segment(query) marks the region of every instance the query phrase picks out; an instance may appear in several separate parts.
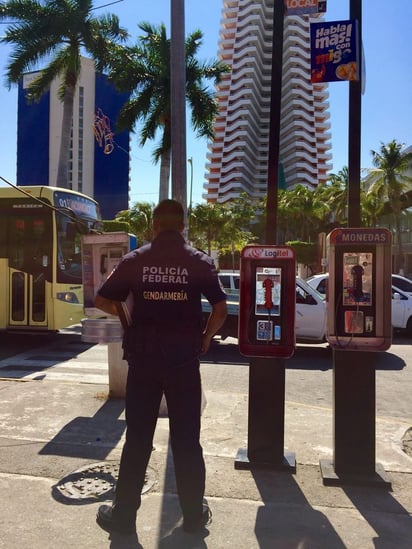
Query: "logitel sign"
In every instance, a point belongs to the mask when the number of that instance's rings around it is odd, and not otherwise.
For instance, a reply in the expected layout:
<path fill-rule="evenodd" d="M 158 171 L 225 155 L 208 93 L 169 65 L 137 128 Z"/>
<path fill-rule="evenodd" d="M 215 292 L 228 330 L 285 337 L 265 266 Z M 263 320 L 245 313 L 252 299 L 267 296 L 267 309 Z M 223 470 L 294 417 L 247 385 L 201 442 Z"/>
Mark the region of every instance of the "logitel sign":
<path fill-rule="evenodd" d="M 260 245 L 248 245 L 241 251 L 240 272 L 239 330 L 238 335 L 239 351 L 246 356 L 289 358 L 294 353 L 295 339 L 296 263 L 294 250 L 290 247 L 284 246 Z"/>
<path fill-rule="evenodd" d="M 282 247 L 251 245 L 244 248 L 243 252 L 243 257 L 248 258 L 254 259 L 267 258 L 271 258 L 290 259 L 294 257 L 294 253 L 292 249 L 284 246 Z"/>

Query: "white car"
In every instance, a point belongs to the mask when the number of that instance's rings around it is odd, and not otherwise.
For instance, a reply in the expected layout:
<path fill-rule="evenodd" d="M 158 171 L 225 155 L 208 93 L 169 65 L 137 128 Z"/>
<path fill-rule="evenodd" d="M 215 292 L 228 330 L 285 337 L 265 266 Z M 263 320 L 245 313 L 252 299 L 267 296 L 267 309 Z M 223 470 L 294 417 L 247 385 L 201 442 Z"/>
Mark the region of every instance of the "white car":
<path fill-rule="evenodd" d="M 396 329 L 406 330 L 408 335 L 412 335 L 412 294 L 401 290 L 396 284 L 397 283 L 412 281 L 398 275 L 392 275 L 392 326 Z M 313 275 L 307 279 L 306 282 L 320 293 L 326 295 L 329 273 Z"/>
<path fill-rule="evenodd" d="M 297 342 L 306 343 L 321 343 L 325 341 L 326 331 L 326 307 L 325 298 L 301 279 L 296 277 L 296 300 L 295 333 Z M 227 337 L 238 337 L 238 325 L 240 274 L 235 272 L 229 273 L 227 272 L 218 274 L 227 294 L 228 317 L 224 325 L 218 333 L 223 339 Z M 210 311 L 210 304 L 203 298 L 202 305 L 205 318 Z"/>
<path fill-rule="evenodd" d="M 401 275 L 397 274 L 392 274 L 392 285 L 399 289 L 404 293 L 408 294 L 412 296 L 412 280 Z"/>
<path fill-rule="evenodd" d="M 240 283 L 240 275 L 239 271 L 219 271 L 219 277 L 221 284 L 222 284 L 227 295 L 239 295 Z"/>

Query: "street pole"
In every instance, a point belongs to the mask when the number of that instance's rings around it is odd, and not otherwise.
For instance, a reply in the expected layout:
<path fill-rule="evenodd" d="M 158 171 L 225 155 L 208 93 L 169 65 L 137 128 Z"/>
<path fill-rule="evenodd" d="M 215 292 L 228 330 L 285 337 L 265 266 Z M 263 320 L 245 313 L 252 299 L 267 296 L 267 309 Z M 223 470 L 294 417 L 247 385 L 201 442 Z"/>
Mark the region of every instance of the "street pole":
<path fill-rule="evenodd" d="M 294 452 L 284 452 L 285 388 L 285 359 L 277 357 L 263 358 L 254 357 L 250 359 L 249 376 L 248 439 L 248 449 L 239 449 L 235 464 L 236 469 L 268 468 L 295 472 L 296 468 L 296 461 Z M 268 169 L 265 243 L 271 245 L 276 243 L 279 165 L 281 106 L 283 61 L 284 7 L 284 0 L 274 0 L 273 14 L 272 65 L 269 142 L 268 147 Z"/>
<path fill-rule="evenodd" d="M 284 11 L 284 0 L 274 0 L 274 6 L 272 52 L 271 98 L 270 107 L 270 121 L 269 132 L 268 155 L 267 195 L 266 212 L 266 221 L 265 244 L 277 244 L 277 223 L 278 193 L 280 138 L 281 108 L 282 84 L 283 60 Z"/>
<path fill-rule="evenodd" d="M 172 192 L 172 198 L 179 201 L 182 205 L 187 215 L 187 192 L 186 147 L 186 117 L 185 113 L 186 99 L 186 71 L 185 48 L 185 5 L 184 0 L 171 0 L 171 64 L 170 69 L 171 91 L 171 122 Z"/>
<path fill-rule="evenodd" d="M 187 161 L 190 165 L 190 185 L 189 202 L 187 218 L 188 218 L 188 232 L 190 229 L 190 220 L 192 209 L 192 203 L 193 183 L 193 157 L 189 157 Z"/>
<path fill-rule="evenodd" d="M 359 56 L 358 62 L 359 80 L 349 82 L 349 107 L 348 148 L 348 227 L 360 227 L 361 223 L 360 202 L 361 146 L 361 118 L 362 72 L 363 72 L 361 51 L 362 47 L 362 0 L 350 0 L 350 19 L 358 21 Z"/>

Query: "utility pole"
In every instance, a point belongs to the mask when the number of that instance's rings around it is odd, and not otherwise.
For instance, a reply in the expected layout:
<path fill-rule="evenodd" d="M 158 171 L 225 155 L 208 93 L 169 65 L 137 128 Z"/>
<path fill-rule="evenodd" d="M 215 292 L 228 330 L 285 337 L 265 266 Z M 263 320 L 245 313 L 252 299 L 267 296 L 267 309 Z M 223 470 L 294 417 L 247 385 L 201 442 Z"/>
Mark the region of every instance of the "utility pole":
<path fill-rule="evenodd" d="M 350 20 L 358 20 L 359 57 L 358 61 L 359 67 L 359 80 L 349 82 L 349 102 L 348 153 L 348 227 L 360 227 L 361 223 L 360 204 L 360 184 L 361 162 L 361 104 L 363 69 L 362 65 L 363 59 L 361 54 L 362 48 L 362 0 L 350 0 Z"/>
<path fill-rule="evenodd" d="M 283 69 L 283 46 L 284 24 L 284 0 L 274 0 L 274 7 L 272 53 L 271 99 L 270 108 L 270 123 L 268 153 L 268 169 L 267 192 L 265 244 L 276 244 L 277 236 L 278 185 L 279 173 L 280 130 L 281 118 L 282 73 Z"/>
<path fill-rule="evenodd" d="M 290 471 L 296 471 L 296 460 L 293 452 L 284 453 L 285 393 L 285 359 L 277 357 L 252 357 L 250 361 L 249 376 L 248 446 L 246 455 L 244 449 L 239 450 L 235 464 L 237 469 L 269 468 Z M 284 0 L 274 0 L 273 16 L 272 63 L 270 117 L 270 128 L 268 150 L 268 169 L 265 244 L 272 245 L 277 243 L 277 218 L 280 138 L 281 104 L 283 61 L 284 11 Z M 293 286 L 295 292 L 295 280 Z"/>
<path fill-rule="evenodd" d="M 192 205 L 193 185 L 193 157 L 189 157 L 187 161 L 190 165 L 190 186 L 188 211 L 187 218 L 188 216 L 188 221 L 187 226 L 188 224 L 188 231 L 190 228 L 189 226 L 190 222 L 190 218 L 192 210 Z"/>
<path fill-rule="evenodd" d="M 186 117 L 185 113 L 186 101 L 186 71 L 185 48 L 185 4 L 184 0 L 171 0 L 171 64 L 170 68 L 171 90 L 171 153 L 172 161 L 171 165 L 172 169 L 172 197 L 181 203 L 187 215 L 187 188 L 186 151 Z"/>

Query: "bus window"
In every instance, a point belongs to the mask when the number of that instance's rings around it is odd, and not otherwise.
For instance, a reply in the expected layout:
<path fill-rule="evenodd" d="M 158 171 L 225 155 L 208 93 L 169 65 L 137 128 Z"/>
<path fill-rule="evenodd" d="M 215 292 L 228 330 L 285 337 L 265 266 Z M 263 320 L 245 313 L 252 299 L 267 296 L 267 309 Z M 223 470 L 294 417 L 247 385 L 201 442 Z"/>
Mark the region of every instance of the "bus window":
<path fill-rule="evenodd" d="M 57 252 L 58 256 L 57 271 L 57 282 L 81 284 L 82 280 L 81 253 L 81 234 L 77 229 L 76 224 L 65 214 L 61 213 L 57 213 Z"/>
<path fill-rule="evenodd" d="M 44 279 L 51 281 L 51 257 L 52 253 L 51 246 L 51 215 L 47 212 L 46 214 L 36 215 L 31 214 L 19 215 L 9 217 L 8 229 L 9 231 L 8 237 L 9 241 L 8 251 L 9 263 L 12 268 L 26 272 L 30 274 L 42 275 Z"/>

